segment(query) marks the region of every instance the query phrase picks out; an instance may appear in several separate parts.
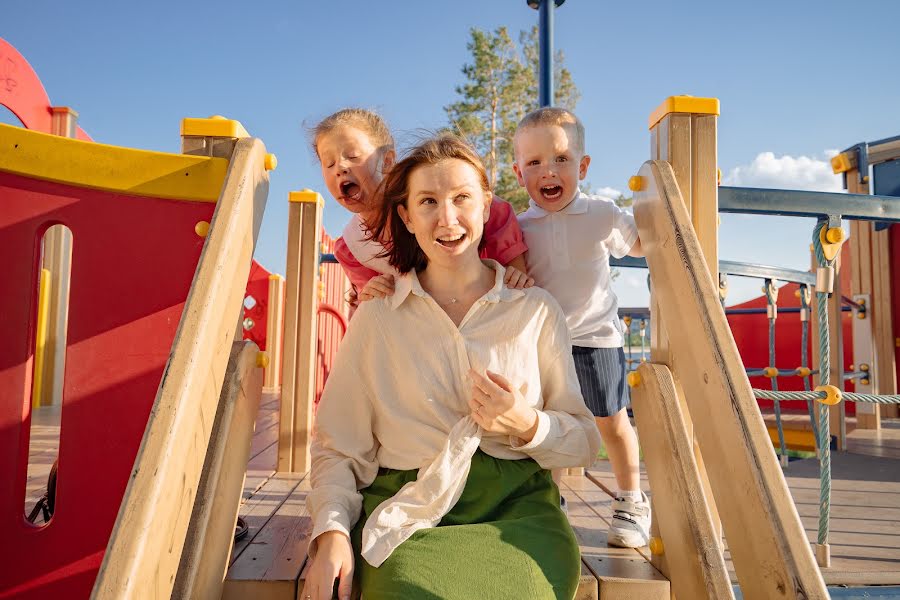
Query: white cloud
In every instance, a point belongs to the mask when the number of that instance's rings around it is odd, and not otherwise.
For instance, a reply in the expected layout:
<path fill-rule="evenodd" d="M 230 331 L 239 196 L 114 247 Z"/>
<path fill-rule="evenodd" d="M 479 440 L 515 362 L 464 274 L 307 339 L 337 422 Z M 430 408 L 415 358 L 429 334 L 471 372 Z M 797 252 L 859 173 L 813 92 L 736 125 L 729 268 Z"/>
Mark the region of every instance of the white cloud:
<path fill-rule="evenodd" d="M 735 186 L 834 192 L 842 192 L 841 177 L 832 173 L 830 161 L 804 156 L 795 157 L 787 155 L 778 157 L 772 152 L 760 152 L 749 165 L 743 165 L 731 169 L 723 180 L 723 184 Z M 826 156 L 832 156 L 837 151 L 825 150 Z"/>
<path fill-rule="evenodd" d="M 621 194 L 622 196 L 622 191 L 611 187 L 605 186 L 606 187 L 601 187 L 594 190 L 593 193 L 613 199 L 617 199 Z"/>

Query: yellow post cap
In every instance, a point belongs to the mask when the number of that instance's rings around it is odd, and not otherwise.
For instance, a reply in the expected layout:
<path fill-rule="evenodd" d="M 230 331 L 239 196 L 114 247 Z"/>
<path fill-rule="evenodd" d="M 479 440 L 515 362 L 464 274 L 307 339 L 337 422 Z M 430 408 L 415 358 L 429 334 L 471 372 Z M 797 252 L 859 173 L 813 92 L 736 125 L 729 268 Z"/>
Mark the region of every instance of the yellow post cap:
<path fill-rule="evenodd" d="M 270 280 L 277 280 L 284 279 L 282 278 L 284 277 L 279 274 L 270 274 L 268 278 Z"/>
<path fill-rule="evenodd" d="M 259 368 L 268 368 L 270 359 L 266 351 L 258 351 L 256 358 L 256 366 Z"/>
<path fill-rule="evenodd" d="M 670 96 L 658 106 L 650 115 L 648 128 L 651 129 L 657 125 L 666 115 L 673 113 L 682 113 L 720 115 L 719 102 L 718 98 L 707 98 L 695 97 L 687 95 Z"/>
<path fill-rule="evenodd" d="M 200 221 L 195 224 L 195 229 L 194 227 L 195 232 L 199 237 L 204 238 L 208 235 L 209 230 L 210 226 L 210 223 L 206 221 Z"/>
<path fill-rule="evenodd" d="M 850 159 L 847 153 L 841 153 L 831 158 L 831 164 L 834 175 L 849 171 L 852 167 Z"/>
<path fill-rule="evenodd" d="M 652 537 L 649 542 L 648 546 L 652 554 L 658 556 L 664 554 L 664 546 L 663 542 L 660 538 L 656 537 Z"/>
<path fill-rule="evenodd" d="M 838 388 L 832 385 L 825 385 L 821 386 L 817 386 L 814 391 L 819 392 L 826 392 L 826 398 L 819 398 L 818 401 L 823 404 L 831 406 L 840 403 L 842 399 L 842 393 Z"/>
<path fill-rule="evenodd" d="M 266 171 L 271 171 L 276 169 L 278 163 L 276 155 L 272 153 L 266 153 L 264 161 L 264 166 Z"/>
<path fill-rule="evenodd" d="M 633 371 L 627 374 L 627 383 L 629 387 L 634 388 L 641 384 L 641 378 L 639 372 Z"/>
<path fill-rule="evenodd" d="M 308 188 L 298 191 L 293 191 L 289 192 L 289 202 L 308 203 L 317 203 L 320 205 L 324 206 L 324 200 L 320 194 Z"/>
<path fill-rule="evenodd" d="M 227 119 L 219 115 L 215 115 L 208 118 L 183 118 L 181 124 L 181 136 L 206 137 L 243 138 L 250 137 L 248 133 L 239 121 Z"/>
<path fill-rule="evenodd" d="M 643 177 L 635 175 L 629 178 L 628 183 L 629 189 L 633 192 L 637 192 L 643 190 Z"/>

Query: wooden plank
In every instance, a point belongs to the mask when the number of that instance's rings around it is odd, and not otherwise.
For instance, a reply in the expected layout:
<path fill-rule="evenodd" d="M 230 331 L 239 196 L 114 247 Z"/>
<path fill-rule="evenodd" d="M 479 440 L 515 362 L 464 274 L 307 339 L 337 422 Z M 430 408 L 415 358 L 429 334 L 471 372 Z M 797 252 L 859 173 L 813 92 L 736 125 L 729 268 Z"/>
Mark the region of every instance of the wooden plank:
<path fill-rule="evenodd" d="M 270 392 L 278 392 L 281 388 L 281 380 L 283 353 L 284 309 L 284 301 L 285 283 L 284 278 L 277 274 L 272 274 L 269 278 L 267 313 L 266 351 L 269 356 L 269 362 L 265 369 L 265 376 L 264 389 Z"/>
<path fill-rule="evenodd" d="M 233 547 L 229 564 L 233 565 L 240 555 L 254 539 L 256 535 L 281 505 L 285 501 L 304 478 L 305 474 L 286 473 L 278 472 L 268 479 L 260 489 L 241 505 L 238 513 L 245 521 L 248 527 L 248 533 L 243 539 L 236 542 Z"/>
<path fill-rule="evenodd" d="M 687 432 L 679 400 L 676 396 L 674 381 L 667 367 L 644 362 L 636 371 L 641 381 L 631 389 L 633 410 L 639 430 L 649 478 L 657 496 L 666 500 L 655 504 L 656 514 L 665 548 L 673 592 L 679 598 L 734 598 L 729 577 L 719 545 L 719 538 L 705 499 L 703 487 L 693 454 L 693 443 Z"/>
<path fill-rule="evenodd" d="M 900 157 L 900 140 L 893 140 L 874 146 L 868 146 L 867 151 L 867 161 L 869 165 L 873 165 L 895 159 Z"/>
<path fill-rule="evenodd" d="M 895 351 L 895 342 L 893 331 L 891 292 L 891 274 L 889 236 L 889 230 L 877 232 L 872 230 L 873 282 L 873 314 L 875 329 L 874 341 L 876 348 L 876 393 L 890 395 L 897 394 Z"/>
<path fill-rule="evenodd" d="M 580 496 L 568 486 L 574 478 L 564 477 L 563 492 L 567 500 L 569 519 L 578 540 L 581 549 L 583 562 L 595 576 L 598 582 L 598 596 L 600 600 L 607 600 L 615 598 L 626 598 L 640 600 L 670 599 L 670 583 L 642 556 L 633 549 L 620 548 L 608 546 L 606 536 L 608 522 L 602 520 Z"/>
<path fill-rule="evenodd" d="M 257 364 L 258 347 L 251 341 L 234 342 L 209 447 L 173 592 L 174 598 L 219 598 L 222 594 L 223 581 L 234 538 L 235 526 L 256 414 L 263 384 L 263 373 Z"/>
<path fill-rule="evenodd" d="M 302 215 L 300 209 L 294 209 L 289 203 L 287 257 L 285 276 L 285 308 L 282 357 L 282 374 L 281 378 L 282 390 L 280 398 L 280 424 L 276 470 L 285 472 L 290 471 L 293 453 L 294 435 L 293 429 L 295 405 L 294 399 L 296 386 L 296 364 L 299 340 L 297 335 L 300 288 L 300 243 Z"/>
<path fill-rule="evenodd" d="M 312 524 L 306 505 L 306 497 L 310 489 L 308 479 L 304 479 L 293 490 L 232 564 L 228 572 L 223 599 L 252 597 L 256 598 L 294 600 L 300 588 L 298 581 L 306 560 Z"/>
<path fill-rule="evenodd" d="M 825 586 L 803 534 L 802 526 L 767 435 L 737 349 L 718 298 L 717 285 L 712 279 L 682 200 L 670 164 L 659 161 L 648 161 L 641 169 L 645 189 L 635 193 L 635 215 L 649 265 L 652 282 L 664 318 L 672 352 L 680 357 L 673 369 L 683 385 L 694 421 L 695 433 L 709 461 L 706 465 L 745 598 L 828 598 Z"/>
<path fill-rule="evenodd" d="M 249 138 L 238 140 L 215 212 L 161 385 L 152 409 L 129 483 L 93 591 L 92 598 L 146 598 L 149 592 L 159 597 L 170 597 L 181 554 L 231 348 L 240 314 L 253 252 L 268 189 L 268 174 L 263 167 L 265 148 L 260 140 Z"/>

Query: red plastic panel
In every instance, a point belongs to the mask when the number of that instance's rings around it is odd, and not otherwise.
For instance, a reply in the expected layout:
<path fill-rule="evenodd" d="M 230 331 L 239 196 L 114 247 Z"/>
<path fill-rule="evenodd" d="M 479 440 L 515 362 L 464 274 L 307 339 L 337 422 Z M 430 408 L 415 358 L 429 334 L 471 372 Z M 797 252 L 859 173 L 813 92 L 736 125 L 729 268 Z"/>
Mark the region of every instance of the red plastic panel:
<path fill-rule="evenodd" d="M 245 306 L 243 311 L 244 319 L 252 319 L 253 327 L 249 329 L 243 327 L 243 339 L 253 341 L 262 350 L 266 350 L 269 284 L 269 276 L 272 274 L 253 259 L 246 289 L 245 299 L 250 295 L 255 301 L 255 305 L 249 309 Z"/>
<path fill-rule="evenodd" d="M 4 326 L 0 354 L 0 531 L 4 532 L 0 553 L 0 598 L 87 598 L 90 594 L 165 367 L 204 242 L 194 231 L 195 222 L 211 220 L 215 204 L 136 197 L 84 189 L 0 173 L 0 250 L 5 270 L 0 289 L 0 317 Z M 45 527 L 35 527 L 24 521 L 23 510 L 30 428 L 30 397 L 40 242 L 45 229 L 59 222 L 72 229 L 73 245 L 66 366 L 61 423 L 56 514 Z"/>
<path fill-rule="evenodd" d="M 0 37 L 0 103 L 16 115 L 23 124 L 25 128 L 51 134 L 51 102 L 38 76 L 28 62 L 12 45 Z M 92 139 L 78 126 L 76 138 L 88 141 Z"/>

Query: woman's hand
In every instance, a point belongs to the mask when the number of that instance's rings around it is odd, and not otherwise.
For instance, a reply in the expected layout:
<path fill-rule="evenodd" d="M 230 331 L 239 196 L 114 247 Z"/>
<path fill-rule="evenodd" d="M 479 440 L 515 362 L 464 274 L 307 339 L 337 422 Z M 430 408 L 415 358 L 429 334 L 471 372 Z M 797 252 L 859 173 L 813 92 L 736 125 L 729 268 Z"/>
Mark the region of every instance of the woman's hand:
<path fill-rule="evenodd" d="M 534 285 L 534 279 L 530 277 L 525 273 L 512 266 L 507 266 L 504 277 L 504 281 L 508 288 L 521 289 L 531 287 Z"/>
<path fill-rule="evenodd" d="M 391 275 L 381 275 L 371 278 L 359 293 L 359 299 L 361 302 L 377 298 L 381 298 L 393 295 L 394 291 L 394 277 Z"/>
<path fill-rule="evenodd" d="M 469 403 L 473 418 L 485 431 L 515 436 L 527 443 L 532 440 L 537 429 L 538 420 L 537 411 L 526 402 L 520 391 L 510 384 L 506 378 L 490 371 L 486 371 L 486 376 L 469 369 L 469 375 L 473 381 L 473 393 Z"/>
<path fill-rule="evenodd" d="M 338 596 L 339 600 L 350 600 L 352 588 L 354 565 L 353 551 L 349 538 L 340 531 L 330 531 L 321 534 L 316 538 L 317 550 L 314 558 L 307 573 L 302 593 L 299 597 L 304 600 L 331 600 L 333 596 L 333 588 L 335 579 L 339 578 Z"/>

